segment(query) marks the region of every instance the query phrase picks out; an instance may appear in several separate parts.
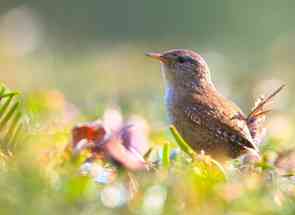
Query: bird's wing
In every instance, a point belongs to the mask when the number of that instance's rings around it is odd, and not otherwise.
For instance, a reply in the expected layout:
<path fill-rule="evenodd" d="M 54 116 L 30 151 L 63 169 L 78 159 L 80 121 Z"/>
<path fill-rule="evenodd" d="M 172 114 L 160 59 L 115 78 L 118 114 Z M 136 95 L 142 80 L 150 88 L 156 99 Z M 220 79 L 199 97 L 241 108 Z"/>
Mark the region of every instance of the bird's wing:
<path fill-rule="evenodd" d="M 250 133 L 247 123 L 246 118 L 242 111 L 236 105 L 225 98 L 216 91 L 210 93 L 210 101 L 201 94 L 194 94 L 192 104 L 191 111 L 186 111 L 187 115 L 192 120 L 199 118 L 201 122 L 206 122 L 201 126 L 204 127 L 230 142 L 241 145 L 241 147 L 248 149 L 253 149 L 258 152 L 258 149 L 253 140 Z"/>

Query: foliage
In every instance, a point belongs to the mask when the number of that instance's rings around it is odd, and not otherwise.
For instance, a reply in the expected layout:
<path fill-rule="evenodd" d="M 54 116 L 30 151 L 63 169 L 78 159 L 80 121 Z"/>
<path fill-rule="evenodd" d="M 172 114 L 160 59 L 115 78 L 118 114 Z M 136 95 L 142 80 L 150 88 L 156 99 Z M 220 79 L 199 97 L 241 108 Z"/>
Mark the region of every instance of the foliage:
<path fill-rule="evenodd" d="M 21 119 L 20 101 L 18 97 L 20 95 L 16 92 L 10 91 L 8 88 L 3 85 L 1 85 L 0 92 L 0 138 L 1 154 L 4 156 L 10 156 L 14 152 L 16 145 L 15 146 L 17 139 L 18 138 L 23 125 Z"/>
<path fill-rule="evenodd" d="M 66 213 L 77 214 L 186 214 L 273 214 L 282 215 L 294 214 L 295 187 L 292 174 L 280 174 L 271 157 L 269 152 L 276 153 L 275 148 L 266 147 L 275 143 L 268 141 L 262 152 L 263 160 L 258 163 L 244 162 L 240 159 L 222 165 L 205 154 L 196 154 L 182 138 L 173 126 L 169 127 L 173 138 L 169 137 L 168 129 L 162 130 L 152 129 L 151 140 L 154 144 L 143 157 L 154 166 L 148 171 L 130 172 L 121 168 L 113 181 L 106 180 L 110 169 L 118 168 L 108 163 L 102 163 L 98 160 L 85 163 L 85 158 L 90 155 L 85 152 L 74 158 L 68 145 L 70 137 L 69 129 L 75 124 L 73 119 L 58 126 L 49 126 L 54 118 L 51 113 L 56 112 L 59 117 L 66 114 L 67 101 L 60 102 L 61 105 L 52 107 L 50 101 L 56 101 L 55 97 L 49 96 L 45 107 L 38 110 L 44 116 L 37 118 L 43 122 L 44 128 L 30 125 L 31 129 L 27 131 L 28 138 L 13 161 L 8 163 L 0 172 L 0 214 L 62 214 Z M 35 104 L 45 100 L 46 94 L 42 93 L 30 100 L 30 104 Z M 7 92 L 3 98 L 2 102 L 11 97 L 12 93 Z M 12 115 L 11 108 L 5 111 L 5 116 Z M 15 103 L 11 103 L 9 107 L 15 107 Z M 14 122 L 10 116 L 8 121 Z"/>

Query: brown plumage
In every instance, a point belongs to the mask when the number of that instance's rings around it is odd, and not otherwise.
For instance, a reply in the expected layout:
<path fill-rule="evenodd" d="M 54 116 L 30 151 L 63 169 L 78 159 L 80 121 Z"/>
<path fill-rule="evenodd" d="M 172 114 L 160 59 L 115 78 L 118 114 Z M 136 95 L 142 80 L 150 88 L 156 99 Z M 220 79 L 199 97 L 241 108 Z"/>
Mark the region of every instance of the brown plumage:
<path fill-rule="evenodd" d="M 260 99 L 256 104 L 253 110 L 248 117 L 244 115 L 240 108 L 220 94 L 212 83 L 210 76 L 209 68 L 204 59 L 198 54 L 189 50 L 176 49 L 167 51 L 163 53 L 147 53 L 147 55 L 160 60 L 162 69 L 166 83 L 166 93 L 165 99 L 170 121 L 177 129 L 186 141 L 197 151 L 203 150 L 212 156 L 217 159 L 223 159 L 226 157 L 230 157 L 234 158 L 248 151 L 258 153 L 258 145 L 264 132 L 263 123 L 266 113 L 265 106 L 270 100 L 274 96 L 284 87 L 282 86 L 270 96 L 265 99 Z"/>

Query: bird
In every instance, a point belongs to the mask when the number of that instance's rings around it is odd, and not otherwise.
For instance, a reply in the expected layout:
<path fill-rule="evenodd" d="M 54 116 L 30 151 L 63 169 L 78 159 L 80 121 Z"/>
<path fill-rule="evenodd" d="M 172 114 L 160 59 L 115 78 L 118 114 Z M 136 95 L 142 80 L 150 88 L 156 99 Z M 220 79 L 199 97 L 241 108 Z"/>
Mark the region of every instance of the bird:
<path fill-rule="evenodd" d="M 161 62 L 161 69 L 165 82 L 165 100 L 169 121 L 177 130 L 186 142 L 197 152 L 204 152 L 217 160 L 226 160 L 236 158 L 244 154 L 250 153 L 259 155 L 259 146 L 265 134 L 265 130 L 264 123 L 266 115 L 270 110 L 266 110 L 265 107 L 276 94 L 282 90 L 285 85 L 282 85 L 267 97 L 260 97 L 256 102 L 250 113 L 246 116 L 236 104 L 221 94 L 216 88 L 211 79 L 211 75 L 209 67 L 203 57 L 199 54 L 191 50 L 179 49 L 174 49 L 163 52 L 147 52 L 146 55 Z"/>

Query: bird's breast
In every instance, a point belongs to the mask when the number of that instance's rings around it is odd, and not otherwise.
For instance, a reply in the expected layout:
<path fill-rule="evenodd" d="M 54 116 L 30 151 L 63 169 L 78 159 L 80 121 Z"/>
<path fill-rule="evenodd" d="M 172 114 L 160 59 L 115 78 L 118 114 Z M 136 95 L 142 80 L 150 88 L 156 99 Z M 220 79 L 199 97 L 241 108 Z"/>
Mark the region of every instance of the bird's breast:
<path fill-rule="evenodd" d="M 168 86 L 167 88 L 166 86 L 165 95 L 165 104 L 167 109 L 168 115 L 168 116 L 170 123 L 173 123 L 175 121 L 175 117 L 173 113 L 175 108 L 176 98 L 175 92 L 172 88 Z"/>
<path fill-rule="evenodd" d="M 178 91 L 172 87 L 167 87 L 165 91 L 165 102 L 168 114 L 168 118 L 170 123 L 173 124 L 177 121 L 178 121 L 184 117 L 184 111 L 186 104 L 186 103 L 184 100 L 184 96 L 180 95 L 182 94 L 176 93 L 180 91 Z"/>

